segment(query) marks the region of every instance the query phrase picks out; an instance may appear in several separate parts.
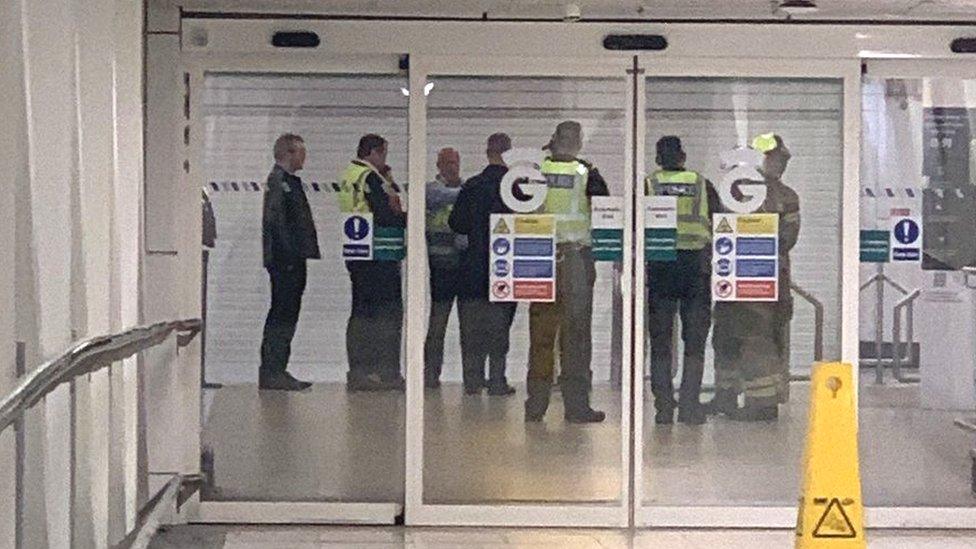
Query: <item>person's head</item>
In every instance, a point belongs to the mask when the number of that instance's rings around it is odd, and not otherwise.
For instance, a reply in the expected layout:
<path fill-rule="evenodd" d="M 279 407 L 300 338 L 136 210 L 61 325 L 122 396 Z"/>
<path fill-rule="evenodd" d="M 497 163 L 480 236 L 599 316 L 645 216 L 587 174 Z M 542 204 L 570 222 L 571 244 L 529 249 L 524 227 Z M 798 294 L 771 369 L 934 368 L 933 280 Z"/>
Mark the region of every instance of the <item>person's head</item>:
<path fill-rule="evenodd" d="M 277 138 L 274 145 L 273 151 L 275 162 L 287 171 L 293 173 L 303 168 L 306 155 L 306 150 L 303 138 L 294 134 L 286 133 Z"/>
<path fill-rule="evenodd" d="M 662 168 L 666 170 L 683 170 L 686 159 L 686 155 L 683 150 L 681 141 L 677 136 L 670 135 L 661 137 L 657 142 L 656 147 L 656 163 Z"/>
<path fill-rule="evenodd" d="M 511 138 L 506 133 L 495 133 L 488 137 L 487 144 L 486 153 L 489 163 L 495 165 L 504 165 L 503 155 L 512 148 Z"/>
<path fill-rule="evenodd" d="M 553 158 L 557 160 L 571 160 L 576 158 L 582 148 L 583 142 L 583 137 L 581 125 L 577 121 L 568 120 L 558 124 L 549 142 L 544 148 L 549 150 Z"/>
<path fill-rule="evenodd" d="M 387 151 L 387 141 L 381 136 L 374 134 L 367 134 L 360 139 L 357 150 L 357 157 L 362 160 L 366 161 L 376 168 L 381 168 L 386 165 Z"/>
<path fill-rule="evenodd" d="M 460 159 L 458 151 L 453 148 L 448 147 L 440 150 L 437 159 L 437 166 L 438 172 L 442 179 L 452 186 L 460 184 Z"/>
<path fill-rule="evenodd" d="M 776 180 L 780 179 L 787 168 L 791 155 L 789 150 L 779 135 L 771 133 L 767 133 L 758 136 L 753 140 L 752 147 L 764 154 L 763 165 L 760 170 L 763 176 L 769 179 Z"/>

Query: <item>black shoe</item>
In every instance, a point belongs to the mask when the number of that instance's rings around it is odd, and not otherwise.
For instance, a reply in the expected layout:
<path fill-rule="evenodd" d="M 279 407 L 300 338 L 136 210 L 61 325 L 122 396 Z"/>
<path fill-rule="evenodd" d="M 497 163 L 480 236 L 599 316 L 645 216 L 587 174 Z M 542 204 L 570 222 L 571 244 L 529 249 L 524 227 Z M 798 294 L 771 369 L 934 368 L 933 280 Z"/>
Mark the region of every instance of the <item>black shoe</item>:
<path fill-rule="evenodd" d="M 778 420 L 778 405 L 761 407 L 755 406 L 747 406 L 739 409 L 733 414 L 728 417 L 736 421 L 750 422 L 773 421 Z"/>
<path fill-rule="evenodd" d="M 387 379 L 381 378 L 382 390 L 388 391 L 392 391 L 405 392 L 406 380 L 401 376 L 397 375 L 397 376 Z"/>
<path fill-rule="evenodd" d="M 488 387 L 487 394 L 490 396 L 508 396 L 516 394 L 516 389 L 506 383 L 502 383 L 500 384 L 490 384 Z"/>
<path fill-rule="evenodd" d="M 431 380 L 425 380 L 424 386 L 428 389 L 437 389 L 441 387 L 441 383 L 438 379 L 435 379 Z"/>
<path fill-rule="evenodd" d="M 730 415 L 734 414 L 738 409 L 738 399 L 736 394 L 730 391 L 718 390 L 712 400 L 702 405 L 704 412 L 708 415 L 720 415 L 718 414 Z"/>
<path fill-rule="evenodd" d="M 565 416 L 565 420 L 570 423 L 578 424 L 599 423 L 604 421 L 607 415 L 602 411 L 595 410 L 591 408 L 577 413 L 567 414 Z"/>
<path fill-rule="evenodd" d="M 464 385 L 464 391 L 466 395 L 480 395 L 484 387 L 482 385 L 474 386 L 468 385 Z"/>
<path fill-rule="evenodd" d="M 667 410 L 658 410 L 655 415 L 655 423 L 658 425 L 672 425 L 674 422 L 674 412 L 672 408 Z"/>
<path fill-rule="evenodd" d="M 533 413 L 525 412 L 525 423 L 542 423 L 544 416 L 544 412 L 543 414 L 537 413 Z"/>
<path fill-rule="evenodd" d="M 378 374 L 373 373 L 362 377 L 358 377 L 348 379 L 347 384 L 347 391 L 352 392 L 374 392 L 386 390 L 384 383 Z"/>
<path fill-rule="evenodd" d="M 706 413 L 704 411 L 701 406 L 693 406 L 695 407 L 683 408 L 679 408 L 678 419 L 677 417 L 678 422 L 688 425 L 701 425 L 705 423 L 707 419 Z"/>
<path fill-rule="evenodd" d="M 311 388 L 311 383 L 299 381 L 286 373 L 276 375 L 262 376 L 259 379 L 259 390 L 301 391 Z"/>

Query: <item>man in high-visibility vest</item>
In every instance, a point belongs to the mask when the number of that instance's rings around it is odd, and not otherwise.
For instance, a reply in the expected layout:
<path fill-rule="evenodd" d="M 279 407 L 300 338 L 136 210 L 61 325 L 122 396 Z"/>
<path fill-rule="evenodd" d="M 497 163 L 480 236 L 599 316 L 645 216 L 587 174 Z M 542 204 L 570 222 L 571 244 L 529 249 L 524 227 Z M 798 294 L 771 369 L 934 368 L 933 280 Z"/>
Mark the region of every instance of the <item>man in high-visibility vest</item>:
<path fill-rule="evenodd" d="M 404 381 L 400 369 L 400 355 L 403 314 L 400 261 L 370 261 L 346 261 L 352 285 L 352 310 L 347 326 L 346 340 L 349 369 L 347 376 L 347 388 L 352 391 L 404 390 Z M 381 170 L 386 168 L 387 142 L 380 136 L 368 133 L 359 140 L 357 156 L 341 175 L 339 198 L 341 212 L 372 213 L 374 227 L 388 227 L 405 228 L 407 220 L 394 183 L 381 175 Z"/>
<path fill-rule="evenodd" d="M 656 143 L 656 161 L 660 168 L 645 179 L 645 194 L 651 196 L 674 196 L 677 203 L 676 261 L 648 261 L 647 268 L 649 331 L 651 351 L 652 390 L 655 400 L 656 424 L 673 424 L 675 407 L 679 409 L 678 422 L 696 425 L 704 423 L 706 416 L 700 402 L 706 342 L 711 325 L 710 271 L 711 267 L 711 211 L 719 199 L 711 183 L 700 174 L 685 168 L 686 155 L 677 136 L 664 136 Z M 672 377 L 673 327 L 676 314 L 680 314 L 684 356 L 679 399 L 675 401 Z"/>
<path fill-rule="evenodd" d="M 425 387 L 430 388 L 439 387 L 443 361 L 444 338 L 451 311 L 458 294 L 459 277 L 459 252 L 466 241 L 465 237 L 456 233 L 450 228 L 448 221 L 461 189 L 460 162 L 459 152 L 451 147 L 439 150 L 437 161 L 438 175 L 426 186 L 426 235 L 428 250 L 431 299 L 427 337 L 425 343 Z"/>
<path fill-rule="evenodd" d="M 717 304 L 714 311 L 713 347 L 715 351 L 716 395 L 709 407 L 712 411 L 725 414 L 735 420 L 748 421 L 775 421 L 778 417 L 778 405 L 787 402 L 789 395 L 790 329 L 793 313 L 793 301 L 791 293 L 791 266 L 789 253 L 797 243 L 800 227 L 800 206 L 798 194 L 781 180 L 792 155 L 779 135 L 768 133 L 755 138 L 750 146 L 765 155 L 758 179 L 766 186 L 766 198 L 757 213 L 779 214 L 778 228 L 779 294 L 777 302 L 730 302 Z M 740 198 L 742 194 L 736 182 L 732 189 L 733 197 Z M 738 408 L 738 395 L 744 392 L 744 407 Z"/>
<path fill-rule="evenodd" d="M 556 295 L 554 303 L 532 303 L 530 307 L 530 345 L 527 381 L 528 398 L 525 404 L 525 421 L 541 422 L 548 407 L 555 360 L 555 345 L 558 336 L 560 356 L 560 385 L 564 403 L 564 417 L 570 423 L 596 423 L 605 420 L 605 413 L 590 407 L 593 291 L 596 275 L 590 235 L 590 197 L 609 195 L 606 183 L 595 167 L 577 157 L 582 147 L 581 125 L 574 121 L 564 121 L 558 125 L 547 148 L 551 154 L 540 166 L 548 187 L 544 203 L 539 213 L 553 214 L 556 221 Z"/>

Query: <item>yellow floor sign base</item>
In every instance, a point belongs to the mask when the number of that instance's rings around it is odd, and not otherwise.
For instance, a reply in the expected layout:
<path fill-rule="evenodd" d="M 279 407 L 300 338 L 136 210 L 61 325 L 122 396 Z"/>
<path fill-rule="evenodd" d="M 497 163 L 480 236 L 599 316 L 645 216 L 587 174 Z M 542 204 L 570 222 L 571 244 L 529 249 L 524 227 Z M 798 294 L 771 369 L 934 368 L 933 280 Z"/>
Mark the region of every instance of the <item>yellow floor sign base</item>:
<path fill-rule="evenodd" d="M 864 532 L 863 506 L 859 468 L 854 383 L 851 365 L 836 363 L 815 365 L 811 383 L 811 401 L 804 464 L 803 491 L 800 499 L 796 535 L 796 549 L 843 547 L 867 548 Z"/>

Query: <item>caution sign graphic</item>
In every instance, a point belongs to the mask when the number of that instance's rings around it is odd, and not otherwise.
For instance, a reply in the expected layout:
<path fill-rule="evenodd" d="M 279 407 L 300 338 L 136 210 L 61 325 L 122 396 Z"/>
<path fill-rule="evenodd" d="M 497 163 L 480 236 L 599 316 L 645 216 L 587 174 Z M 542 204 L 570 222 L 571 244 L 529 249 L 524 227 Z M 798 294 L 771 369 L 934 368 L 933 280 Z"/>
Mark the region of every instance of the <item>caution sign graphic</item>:
<path fill-rule="evenodd" d="M 730 223 L 727 217 L 722 217 L 715 229 L 715 232 L 720 233 L 726 234 L 730 234 L 734 232 Z"/>
<path fill-rule="evenodd" d="M 827 498 L 819 498 L 813 503 L 827 503 L 826 507 L 812 534 L 814 538 L 857 538 L 857 533 L 839 498 L 832 498 L 827 502 Z M 847 499 L 848 504 L 852 504 L 853 500 Z"/>
<path fill-rule="evenodd" d="M 494 227 L 493 234 L 509 234 L 510 230 L 504 218 L 500 218 Z"/>

